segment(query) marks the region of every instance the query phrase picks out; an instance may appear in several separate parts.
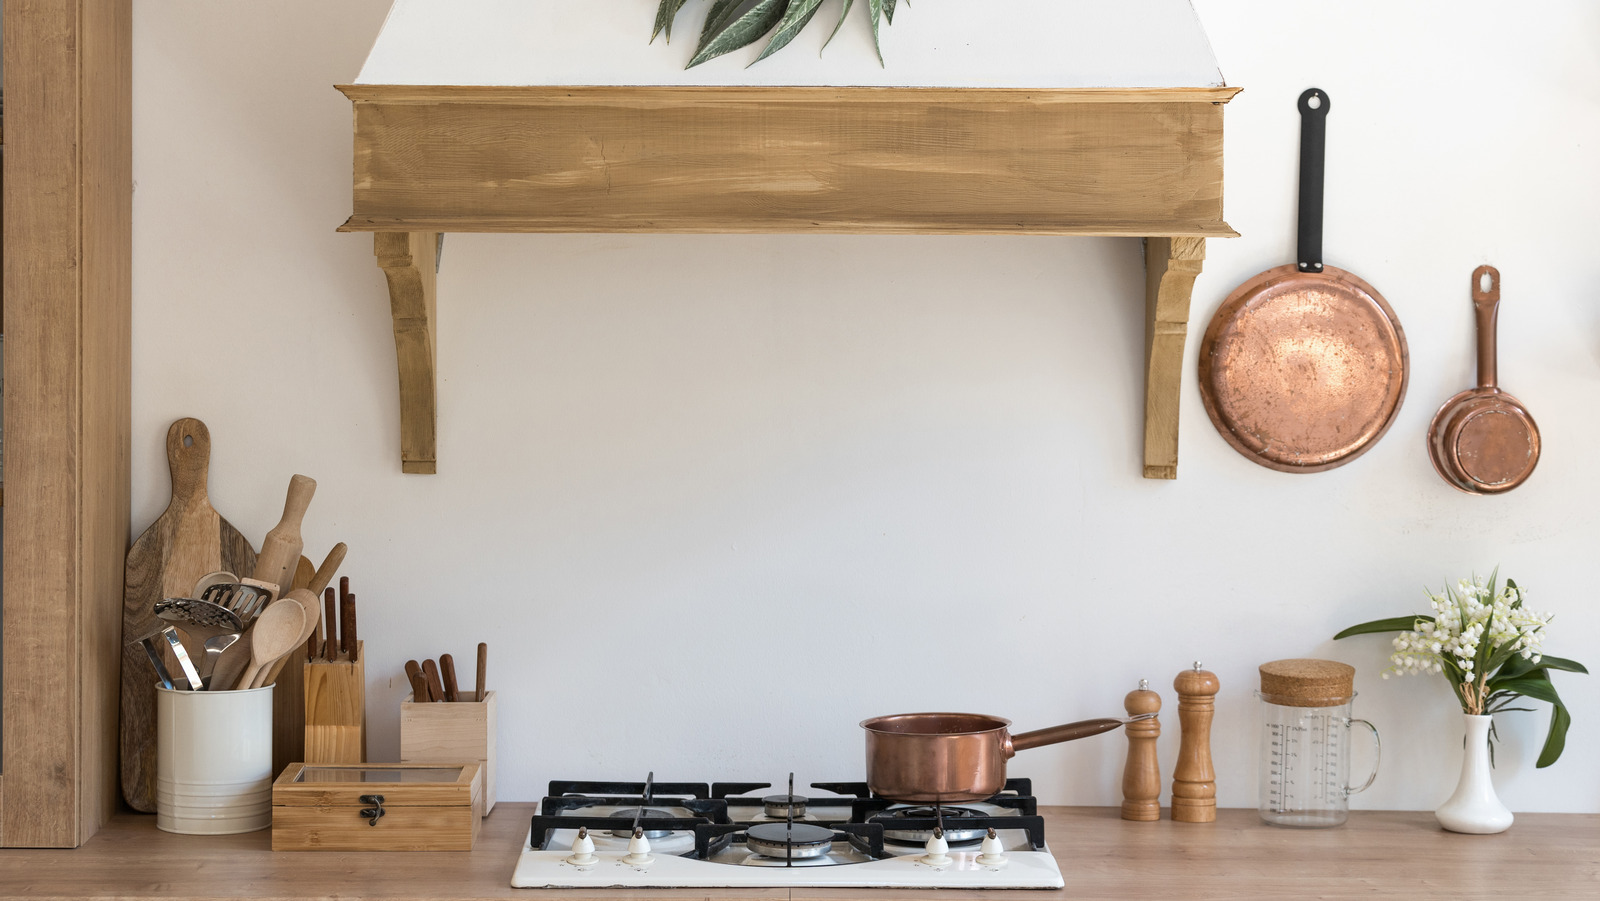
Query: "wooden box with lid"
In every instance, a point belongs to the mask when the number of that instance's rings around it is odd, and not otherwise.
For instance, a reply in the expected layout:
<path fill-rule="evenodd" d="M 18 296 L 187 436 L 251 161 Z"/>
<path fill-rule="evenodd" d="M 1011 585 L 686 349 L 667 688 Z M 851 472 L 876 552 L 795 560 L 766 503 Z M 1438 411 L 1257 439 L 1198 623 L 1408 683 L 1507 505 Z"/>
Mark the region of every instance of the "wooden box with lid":
<path fill-rule="evenodd" d="M 471 851 L 480 828 L 483 811 L 482 768 L 475 762 L 458 763 L 339 765 L 292 763 L 274 783 L 271 848 L 275 851 L 333 850 L 338 851 Z"/>

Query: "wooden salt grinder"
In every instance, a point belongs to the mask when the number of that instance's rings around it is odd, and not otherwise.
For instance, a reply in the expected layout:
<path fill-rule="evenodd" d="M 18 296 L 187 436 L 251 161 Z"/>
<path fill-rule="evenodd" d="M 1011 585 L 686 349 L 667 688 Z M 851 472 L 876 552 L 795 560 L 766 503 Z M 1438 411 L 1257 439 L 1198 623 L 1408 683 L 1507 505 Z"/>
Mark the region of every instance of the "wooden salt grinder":
<path fill-rule="evenodd" d="M 1160 817 L 1159 797 L 1161 788 L 1156 743 L 1160 730 L 1159 719 L 1153 716 L 1149 719 L 1127 724 L 1126 729 L 1129 745 L 1123 780 L 1124 799 L 1121 806 L 1121 819 L 1136 821 L 1158 821 Z M 1138 689 L 1125 696 L 1125 709 L 1130 716 L 1159 713 L 1161 705 L 1160 695 L 1148 689 L 1148 680 L 1140 680 Z"/>
<path fill-rule="evenodd" d="M 1171 803 L 1171 819 L 1178 822 L 1209 823 L 1216 820 L 1216 785 L 1210 746 L 1210 729 L 1214 712 L 1214 697 L 1221 686 L 1216 675 L 1203 669 L 1197 661 L 1193 669 L 1181 672 L 1174 681 L 1174 687 L 1179 696 L 1179 713 L 1181 737 L 1178 761 L 1175 767 Z"/>

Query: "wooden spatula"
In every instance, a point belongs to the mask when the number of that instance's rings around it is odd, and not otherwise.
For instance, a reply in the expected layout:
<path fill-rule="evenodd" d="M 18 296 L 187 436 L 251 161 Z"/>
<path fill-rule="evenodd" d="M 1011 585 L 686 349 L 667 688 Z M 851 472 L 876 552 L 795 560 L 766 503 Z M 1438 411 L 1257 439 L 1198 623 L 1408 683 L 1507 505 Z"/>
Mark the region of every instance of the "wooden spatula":
<path fill-rule="evenodd" d="M 170 426 L 166 442 L 173 493 L 166 510 L 137 538 L 126 557 L 123 621 L 123 654 L 121 668 L 120 729 L 121 780 L 124 799 L 135 811 L 155 811 L 155 687 L 157 678 L 138 639 L 158 630 L 159 624 L 152 611 L 154 603 L 168 596 L 188 596 L 200 578 L 215 571 L 252 572 L 257 558 L 249 542 L 210 506 L 207 483 L 211 443 L 207 425 L 196 419 L 179 419 Z"/>

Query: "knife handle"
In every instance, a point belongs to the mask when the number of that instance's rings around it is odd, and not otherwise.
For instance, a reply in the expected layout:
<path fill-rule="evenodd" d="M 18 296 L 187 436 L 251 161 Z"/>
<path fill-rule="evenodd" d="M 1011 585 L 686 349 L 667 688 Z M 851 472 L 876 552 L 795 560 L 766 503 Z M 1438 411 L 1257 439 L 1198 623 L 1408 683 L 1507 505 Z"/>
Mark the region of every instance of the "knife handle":
<path fill-rule="evenodd" d="M 409 660 L 403 665 L 413 692 L 412 699 L 413 703 L 425 703 L 430 699 L 426 684 L 426 680 L 420 665 L 416 660 Z"/>
<path fill-rule="evenodd" d="M 341 598 L 340 623 L 340 641 L 344 657 L 352 662 L 356 660 L 357 625 L 356 616 L 355 595 L 350 593 Z"/>
<path fill-rule="evenodd" d="M 325 626 L 324 639 L 322 647 L 322 658 L 331 661 L 335 658 L 335 651 L 338 639 L 337 600 L 334 589 L 330 587 L 323 592 L 324 604 L 324 611 L 323 622 Z"/>
<path fill-rule="evenodd" d="M 487 643 L 479 643 L 477 647 L 476 678 L 476 700 L 482 702 L 485 697 L 485 690 L 487 655 Z"/>
<path fill-rule="evenodd" d="M 448 702 L 458 702 L 460 699 L 455 668 L 452 655 L 447 653 L 440 656 L 439 663 L 443 679 L 444 695 L 444 700 Z"/>
<path fill-rule="evenodd" d="M 433 659 L 426 659 L 421 663 L 426 679 L 426 684 L 430 701 L 441 701 L 444 697 L 444 690 L 441 682 L 439 670 Z"/>

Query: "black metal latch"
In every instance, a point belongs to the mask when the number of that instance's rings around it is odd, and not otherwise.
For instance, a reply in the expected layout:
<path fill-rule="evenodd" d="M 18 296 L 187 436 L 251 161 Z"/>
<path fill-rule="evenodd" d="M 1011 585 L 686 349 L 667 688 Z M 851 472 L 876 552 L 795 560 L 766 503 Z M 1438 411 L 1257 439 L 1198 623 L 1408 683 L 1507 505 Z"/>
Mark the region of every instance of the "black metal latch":
<path fill-rule="evenodd" d="M 358 814 L 365 818 L 370 818 L 369 825 L 374 826 L 378 825 L 378 820 L 386 814 L 382 806 L 385 800 L 383 795 L 361 795 L 358 800 L 362 803 L 373 805 L 361 809 Z"/>

